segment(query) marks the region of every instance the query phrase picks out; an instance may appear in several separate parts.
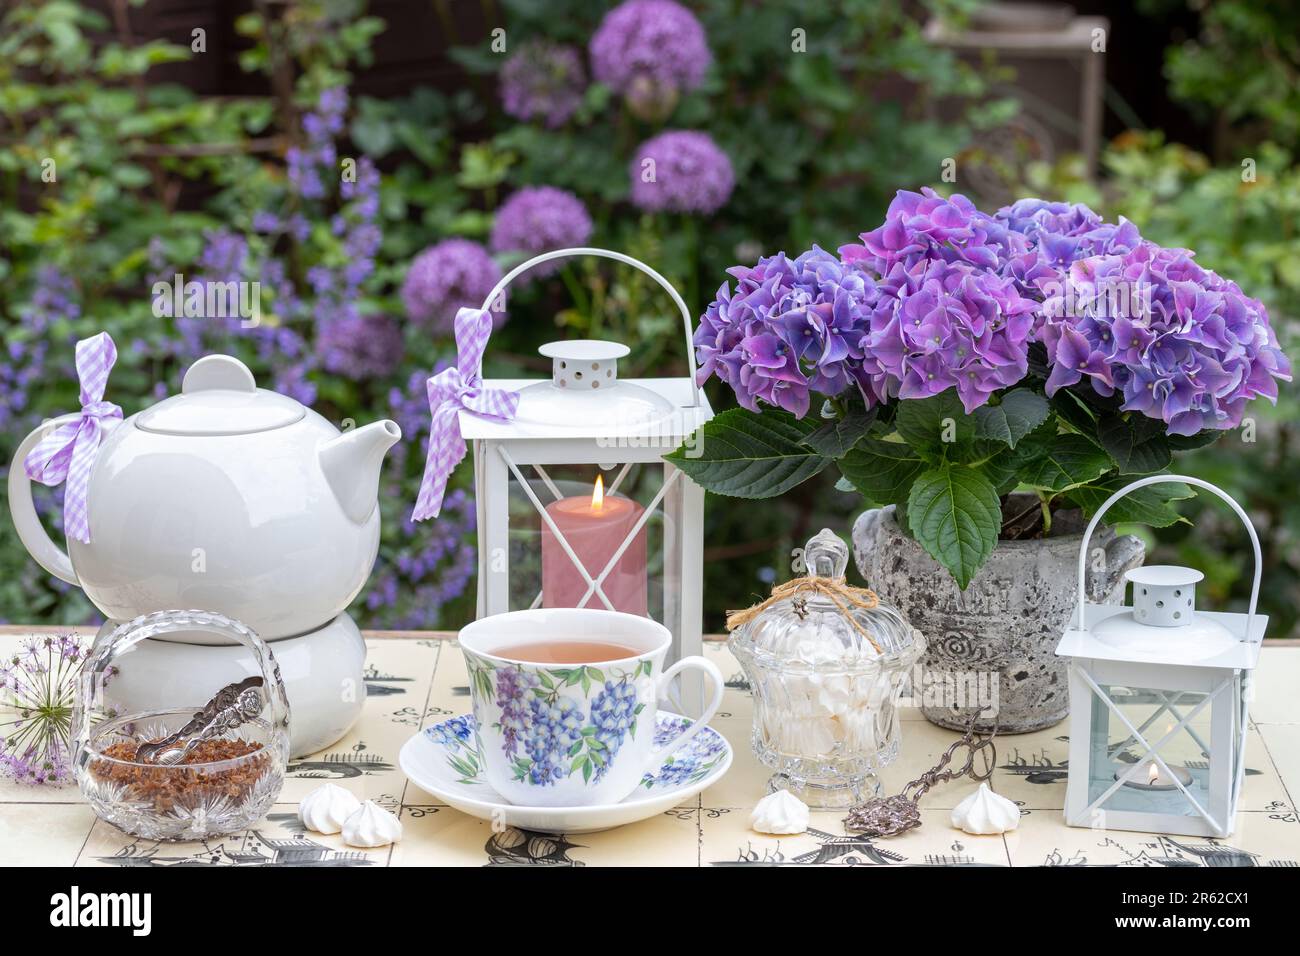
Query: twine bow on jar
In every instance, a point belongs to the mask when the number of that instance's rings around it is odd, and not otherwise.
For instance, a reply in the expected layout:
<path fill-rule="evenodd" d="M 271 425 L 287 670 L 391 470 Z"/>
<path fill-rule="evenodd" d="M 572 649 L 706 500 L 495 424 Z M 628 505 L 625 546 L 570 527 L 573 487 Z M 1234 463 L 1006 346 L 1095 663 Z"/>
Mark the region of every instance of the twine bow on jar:
<path fill-rule="evenodd" d="M 827 577 L 809 573 L 774 587 L 769 598 L 747 609 L 727 612 L 726 627 L 729 632 L 751 622 L 773 605 L 781 601 L 805 592 L 821 595 L 831 601 L 850 624 L 880 654 L 884 654 L 881 646 L 859 623 L 850 609 L 870 610 L 879 606 L 879 599 L 871 589 L 848 585 L 844 577 Z"/>

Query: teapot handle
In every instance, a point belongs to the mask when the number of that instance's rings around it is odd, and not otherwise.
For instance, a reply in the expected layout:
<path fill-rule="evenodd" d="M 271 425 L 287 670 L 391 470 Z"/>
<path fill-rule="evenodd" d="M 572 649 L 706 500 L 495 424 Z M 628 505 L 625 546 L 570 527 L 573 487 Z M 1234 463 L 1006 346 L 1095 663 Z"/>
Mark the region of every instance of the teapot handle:
<path fill-rule="evenodd" d="M 1155 484 L 1168 483 L 1184 483 L 1211 492 L 1227 503 L 1246 528 L 1252 545 L 1254 560 L 1254 568 L 1251 594 L 1248 608 L 1245 634 L 1248 641 L 1252 632 L 1260 588 L 1262 571 L 1262 559 L 1261 548 L 1256 531 L 1248 516 L 1241 506 L 1223 490 L 1209 482 L 1198 478 L 1182 475 L 1158 474 L 1136 480 L 1113 493 L 1094 514 L 1086 529 L 1081 543 L 1078 566 L 1078 603 L 1073 625 L 1081 630 L 1084 626 L 1086 597 L 1085 582 L 1086 565 L 1090 540 L 1103 515 L 1112 505 L 1132 491 Z"/>
<path fill-rule="evenodd" d="M 637 259 L 619 252 L 595 247 L 573 247 L 549 251 L 527 260 L 511 269 L 496 285 L 486 298 L 482 307 L 483 311 L 491 311 L 509 284 L 522 273 L 536 266 L 551 260 L 570 257 L 585 256 L 608 258 L 634 267 L 647 275 L 666 291 L 682 315 L 687 347 L 686 351 L 693 397 L 692 408 L 701 405 L 695 357 L 691 314 L 682 297 L 666 278 L 651 267 Z"/>
<path fill-rule="evenodd" d="M 30 451 L 45 437 L 46 433 L 66 423 L 80 420 L 81 413 L 72 413 L 44 422 L 27 436 L 19 446 L 9 469 L 8 482 L 9 505 L 14 524 L 20 539 L 31 555 L 46 571 L 66 582 L 79 586 L 80 582 L 67 553 L 58 547 L 50 537 L 36 512 L 31 489 L 31 483 L 23 464 Z"/>

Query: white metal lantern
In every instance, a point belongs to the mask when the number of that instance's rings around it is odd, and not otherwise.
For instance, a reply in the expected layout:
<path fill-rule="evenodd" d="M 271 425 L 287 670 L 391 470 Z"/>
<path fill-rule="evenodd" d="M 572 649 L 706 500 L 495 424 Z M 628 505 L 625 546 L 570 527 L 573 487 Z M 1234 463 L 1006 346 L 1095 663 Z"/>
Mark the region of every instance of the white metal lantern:
<path fill-rule="evenodd" d="M 607 608 L 652 616 L 673 632 L 673 658 L 702 652 L 702 549 L 703 489 L 661 456 L 676 449 L 713 415 L 695 379 L 691 316 L 681 296 L 661 274 L 630 256 L 598 248 L 571 248 L 544 253 L 517 266 L 501 279 L 482 308 L 492 307 L 516 277 L 539 264 L 559 258 L 583 255 L 613 259 L 641 270 L 664 289 L 682 314 L 690 377 L 626 380 L 618 378 L 618 359 L 630 353 L 624 344 L 592 340 L 552 342 L 539 350 L 553 362 L 550 380 L 484 380 L 485 387 L 519 391 L 518 409 L 510 422 L 461 411 L 459 421 L 462 437 L 472 442 L 478 523 L 478 617 L 543 606 Z M 685 685 L 683 699 L 689 711 L 692 687 Z"/>
<path fill-rule="evenodd" d="M 1261 575 L 1261 555 L 1257 535 L 1245 512 L 1230 496 L 1208 482 L 1189 477 L 1160 475 L 1137 480 L 1112 495 L 1092 518 L 1084 536 L 1079 559 L 1079 606 L 1055 653 L 1069 658 L 1070 736 L 1065 818 L 1068 825 L 1224 838 L 1232 831 L 1244 773 L 1248 697 L 1268 618 L 1256 613 Z M 1161 482 L 1181 482 L 1211 491 L 1229 504 L 1248 530 L 1256 561 L 1248 613 L 1208 613 L 1195 608 L 1195 585 L 1204 575 L 1192 569 L 1167 566 L 1142 567 L 1126 572 L 1133 589 L 1132 606 L 1087 605 L 1083 583 L 1091 535 L 1106 511 L 1127 493 Z"/>

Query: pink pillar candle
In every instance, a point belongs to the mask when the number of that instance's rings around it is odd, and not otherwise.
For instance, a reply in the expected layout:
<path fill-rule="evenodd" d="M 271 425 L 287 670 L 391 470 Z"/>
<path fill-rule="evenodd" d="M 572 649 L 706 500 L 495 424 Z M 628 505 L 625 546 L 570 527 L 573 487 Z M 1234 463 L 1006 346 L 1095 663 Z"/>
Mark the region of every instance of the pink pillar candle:
<path fill-rule="evenodd" d="M 603 495 L 603 481 L 598 475 L 596 492 L 590 498 L 583 496 L 566 497 L 548 504 L 545 510 L 592 579 L 597 579 L 639 520 L 645 509 L 629 498 Z M 643 524 L 600 586 L 615 610 L 640 615 L 647 614 L 647 557 L 646 532 Z M 547 523 L 542 521 L 542 557 L 543 607 L 578 607 L 589 586 Z M 595 591 L 580 606 L 597 609 L 607 607 Z"/>

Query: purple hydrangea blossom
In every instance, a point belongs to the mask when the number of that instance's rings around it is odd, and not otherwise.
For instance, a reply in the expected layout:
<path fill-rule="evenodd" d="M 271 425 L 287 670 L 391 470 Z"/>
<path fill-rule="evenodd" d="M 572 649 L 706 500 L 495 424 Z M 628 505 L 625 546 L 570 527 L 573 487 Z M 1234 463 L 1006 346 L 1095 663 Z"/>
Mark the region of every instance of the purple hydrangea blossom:
<path fill-rule="evenodd" d="M 589 49 L 594 77 L 620 94 L 627 94 L 639 82 L 663 91 L 689 91 L 700 85 L 712 59 L 703 27 L 691 11 L 672 0 L 628 0 L 607 13 L 590 41 Z"/>
<path fill-rule="evenodd" d="M 592 221 L 583 203 L 572 193 L 549 186 L 524 188 L 513 194 L 497 211 L 490 239 L 490 248 L 496 253 L 521 252 L 531 256 L 550 250 L 585 245 L 591 237 L 593 229 Z M 555 271 L 559 264 L 551 261 L 531 270 L 525 276 L 541 276 Z"/>
<path fill-rule="evenodd" d="M 550 128 L 561 127 L 580 106 L 587 82 L 579 52 L 572 47 L 543 41 L 525 43 L 503 65 L 499 78 L 502 107 L 508 115 L 521 120 L 538 120 Z"/>
<path fill-rule="evenodd" d="M 1042 341 L 1052 368 L 1045 387 L 1049 395 L 1087 379 L 1099 394 L 1122 396 L 1122 407 L 1165 422 L 1168 433 L 1183 435 L 1238 426 L 1248 401 L 1261 396 L 1276 400 L 1278 380 L 1291 380 L 1291 366 L 1281 351 L 1263 305 L 1226 280 L 1195 263 L 1189 250 L 1165 249 L 1142 239 L 1131 222 L 1107 223 L 1085 206 L 1026 199 L 987 217 L 959 194 L 947 199 L 928 189 L 897 194 L 881 227 L 861 235 L 861 243 L 841 247 L 838 261 L 815 249 L 790 265 L 783 255 L 729 271 L 739 280 L 735 294 L 725 284 L 703 318 L 695 339 L 702 381 L 714 375 L 731 385 L 742 405 L 755 411 L 760 401 L 805 415 L 811 390 L 835 395 L 849 378 L 857 382 L 869 406 L 895 399 L 925 398 L 954 388 L 968 414 L 1027 375 L 1029 345 Z M 789 319 L 808 296 L 804 266 L 814 266 L 825 294 L 824 277 L 834 275 L 834 290 L 862 289 L 842 326 L 837 299 L 835 329 L 856 330 L 839 362 L 829 361 L 827 339 L 814 337 L 810 350 L 799 352 L 789 337 Z"/>
<path fill-rule="evenodd" d="M 875 293 L 873 281 L 859 270 L 848 268 L 830 254 L 816 247 L 793 260 L 782 254 L 762 259 L 754 266 L 727 270 L 736 280 L 735 292 L 725 282 L 702 318 L 694 338 L 700 365 L 697 376 L 701 383 L 714 375 L 732 387 L 743 406 L 757 412 L 759 401 L 785 409 L 801 418 L 808 412 L 811 392 L 836 396 L 860 378 L 854 370 L 864 358 L 861 346 Z"/>
<path fill-rule="evenodd" d="M 987 270 L 999 271 L 1010 257 L 1029 252 L 1029 240 L 1002 222 L 981 212 L 965 197 L 958 193 L 947 199 L 928 187 L 919 192 L 899 191 L 890 205 L 884 223 L 874 230 L 859 235 L 863 243 L 841 246 L 839 252 L 845 262 L 867 268 L 880 277 L 889 274 L 897 262 L 909 268 L 921 259 L 965 263 Z"/>
<path fill-rule="evenodd" d="M 1067 270 L 1076 260 L 1097 255 L 1129 252 L 1142 241 L 1134 224 L 1121 217 L 1119 223 L 1108 223 L 1086 205 L 1031 199 L 1023 199 L 998 211 L 996 218 L 1029 241 L 1029 251 L 1007 257 L 1000 271 L 1016 280 L 1018 290 L 1024 295 L 1040 299 L 1059 294 L 1067 278 Z"/>
<path fill-rule="evenodd" d="M 940 259 L 920 259 L 909 266 L 898 260 L 879 283 L 868 334 L 860 342 L 866 357 L 861 366 L 871 392 L 881 403 L 895 396 L 904 399 L 930 397 L 954 387 L 967 413 L 986 403 L 995 390 L 1015 384 L 1027 374 L 1029 345 L 1038 303 L 1019 294 L 1013 280 L 959 261 L 950 263 Z"/>
<path fill-rule="evenodd" d="M 417 255 L 410 265 L 402 290 L 402 296 L 409 318 L 442 333 L 450 332 L 456 312 L 463 307 L 479 308 L 502 275 L 500 268 L 481 244 L 462 238 L 450 238 L 433 245 Z M 494 324 L 499 326 L 504 320 L 505 311 L 493 309 Z"/>
<path fill-rule="evenodd" d="M 694 131 L 667 131 L 641 144 L 629 166 L 632 203 L 642 210 L 706 214 L 714 212 L 727 203 L 734 186 L 734 172 L 729 158 L 706 133 Z"/>
<path fill-rule="evenodd" d="M 385 377 L 393 373 L 399 364 L 403 354 L 403 331 L 393 319 L 382 315 L 348 316 L 319 325 L 315 351 L 324 370 L 357 381 Z"/>
<path fill-rule="evenodd" d="M 1048 258 L 1058 264 L 1067 266 L 1077 259 L 1092 255 L 1128 252 L 1142 240 L 1135 226 L 1122 216 L 1119 223 L 1107 223 L 1089 207 L 1081 203 L 1054 202 L 1027 197 L 999 210 L 995 217 L 1033 243 L 1043 246 Z M 1063 247 L 1059 249 L 1049 248 L 1060 242 Z"/>
<path fill-rule="evenodd" d="M 1086 378 L 1100 395 L 1123 394 L 1122 408 L 1164 421 L 1170 434 L 1191 435 L 1205 429 L 1231 429 L 1240 424 L 1247 402 L 1260 396 L 1276 401 L 1278 380 L 1291 380 L 1291 365 L 1280 349 L 1263 303 L 1244 295 L 1237 285 L 1196 264 L 1189 250 L 1164 248 L 1145 241 L 1129 251 L 1077 260 L 1068 271 L 1068 289 L 1075 299 L 1073 309 L 1055 297 L 1045 300 L 1042 336 L 1052 367 L 1046 386 L 1049 395 Z"/>

